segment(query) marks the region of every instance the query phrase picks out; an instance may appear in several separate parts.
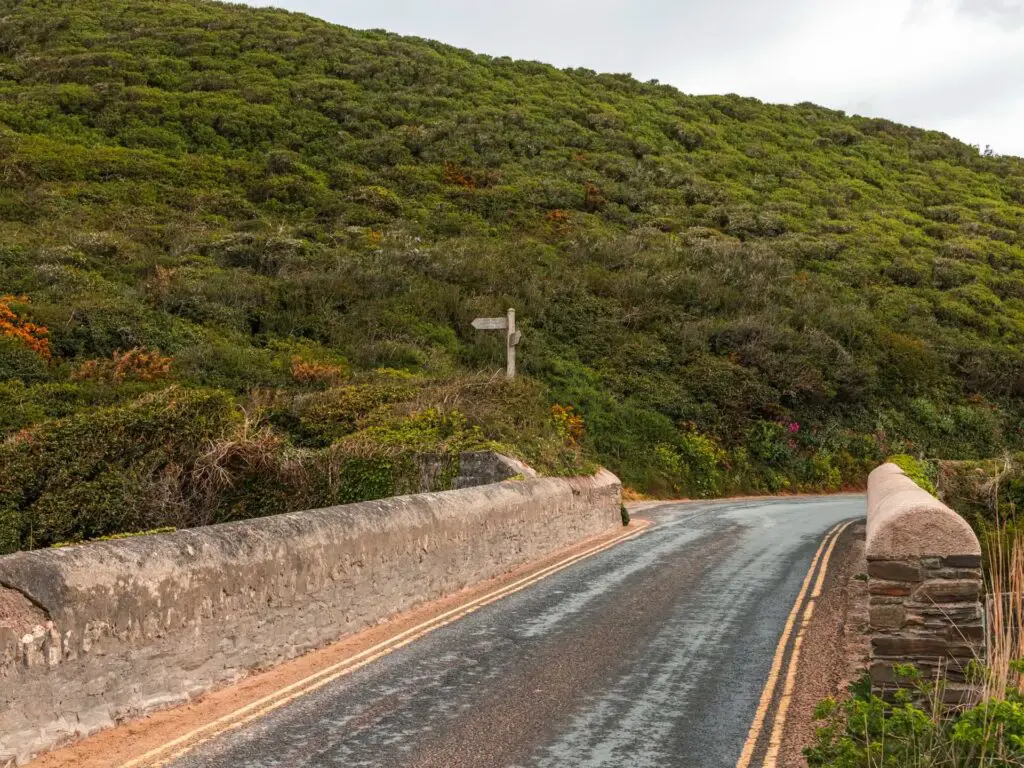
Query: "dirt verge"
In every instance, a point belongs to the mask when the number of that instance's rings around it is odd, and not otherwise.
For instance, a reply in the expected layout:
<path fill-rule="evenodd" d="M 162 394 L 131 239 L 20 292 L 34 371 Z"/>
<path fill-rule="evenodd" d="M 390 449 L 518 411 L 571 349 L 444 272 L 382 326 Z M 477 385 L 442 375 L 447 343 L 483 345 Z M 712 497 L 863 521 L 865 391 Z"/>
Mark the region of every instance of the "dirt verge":
<path fill-rule="evenodd" d="M 802 750 L 813 742 L 816 726 L 813 720 L 814 709 L 823 698 L 842 696 L 864 668 L 869 650 L 866 567 L 864 539 L 866 530 L 865 523 L 857 523 L 845 531 L 839 541 L 827 574 L 823 591 L 816 605 L 805 639 L 788 720 L 784 731 L 778 765 L 783 768 L 805 768 L 807 764 Z"/>

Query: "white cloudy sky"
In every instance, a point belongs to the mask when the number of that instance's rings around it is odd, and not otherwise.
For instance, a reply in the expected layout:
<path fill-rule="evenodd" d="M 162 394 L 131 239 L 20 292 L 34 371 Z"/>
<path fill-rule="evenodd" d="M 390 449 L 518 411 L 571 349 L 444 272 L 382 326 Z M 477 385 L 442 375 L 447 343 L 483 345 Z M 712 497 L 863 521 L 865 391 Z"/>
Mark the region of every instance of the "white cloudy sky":
<path fill-rule="evenodd" d="M 813 102 L 859 114 L 885 117 L 914 125 L 941 130 L 977 146 L 991 145 L 996 152 L 1024 156 L 1024 0 L 514 0 L 272 0 L 254 0 L 253 4 L 286 7 L 355 28 L 378 28 L 435 39 L 479 52 L 615 72 L 629 72 L 643 80 L 656 78 L 689 93 L 737 93 L 772 102 Z"/>

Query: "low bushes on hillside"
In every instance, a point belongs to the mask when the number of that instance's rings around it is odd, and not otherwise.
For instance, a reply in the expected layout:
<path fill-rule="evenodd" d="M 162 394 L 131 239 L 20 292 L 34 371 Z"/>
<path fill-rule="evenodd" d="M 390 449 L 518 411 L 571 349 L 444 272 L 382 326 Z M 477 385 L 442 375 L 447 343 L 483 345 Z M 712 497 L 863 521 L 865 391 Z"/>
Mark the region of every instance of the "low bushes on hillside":
<path fill-rule="evenodd" d="M 199 398 L 214 389 L 244 405 L 258 391 L 263 421 L 254 433 L 279 440 L 274 456 L 312 455 L 414 413 L 461 411 L 472 426 L 555 473 L 601 462 L 642 492 L 679 496 L 826 490 L 862 485 L 867 471 L 885 456 L 904 453 L 976 461 L 1024 446 L 1024 164 L 1016 157 L 988 157 L 946 135 L 806 104 L 781 107 L 735 96 L 693 96 L 656 82 L 480 55 L 428 41 L 339 27 L 299 14 L 198 0 L 35 0 L 5 5 L 0 38 L 0 435 L 77 429 L 68 439 L 84 441 L 90 419 L 141 409 L 171 383 Z M 279 510 L 294 460 L 220 490 L 209 519 Z M 501 315 L 512 305 L 520 315 L 522 385 L 495 387 L 469 373 L 503 365 L 504 339 L 471 328 L 473 317 Z M 190 461 L 164 458 L 154 452 L 105 476 L 82 475 L 82 501 L 134 497 L 159 468 Z M 21 546 L 40 540 L 29 509 L 71 508 L 70 492 L 18 488 L 15 501 Z M 59 526 L 41 540 L 117 527 L 99 522 L 81 529 Z M 411 389 L 396 376 L 368 381 L 382 368 L 416 377 Z"/>
<path fill-rule="evenodd" d="M 520 455 L 550 475 L 592 471 L 574 437 L 563 435 L 560 424 L 545 408 L 538 388 L 526 380 L 511 385 L 483 376 L 439 383 L 394 371 L 383 371 L 337 386 L 297 395 L 271 390 L 252 393 L 243 406 L 228 391 L 174 386 L 134 395 L 126 401 L 85 406 L 96 382 L 69 383 L 70 414 L 20 429 L 9 429 L 0 447 L 0 552 L 101 538 L 113 535 L 168 527 L 181 528 L 416 492 L 451 488 L 463 450 L 496 449 Z M 8 390 L 9 397 L 40 398 L 37 407 L 43 412 L 54 393 L 48 384 L 35 393 L 32 387 Z M 104 374 L 100 381 L 117 392 L 120 387 Z M 515 446 L 501 444 L 515 436 Z"/>

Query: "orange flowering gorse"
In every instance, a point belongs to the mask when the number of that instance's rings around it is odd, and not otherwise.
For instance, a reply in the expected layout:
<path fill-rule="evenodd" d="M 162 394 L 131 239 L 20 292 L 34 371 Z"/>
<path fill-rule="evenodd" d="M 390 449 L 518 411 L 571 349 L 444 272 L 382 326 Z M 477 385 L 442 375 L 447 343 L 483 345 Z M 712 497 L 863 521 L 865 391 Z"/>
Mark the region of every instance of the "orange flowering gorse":
<path fill-rule="evenodd" d="M 321 362 L 306 362 L 300 357 L 296 356 L 291 359 L 291 375 L 294 381 L 301 384 L 307 384 L 322 383 L 333 384 L 343 379 L 348 375 L 344 367 Z"/>
<path fill-rule="evenodd" d="M 565 210 L 559 209 L 549 210 L 546 216 L 546 220 L 556 232 L 563 233 L 567 230 L 570 223 L 570 216 Z"/>
<path fill-rule="evenodd" d="M 51 356 L 51 352 L 48 338 L 49 332 L 47 328 L 24 320 L 11 308 L 10 304 L 15 303 L 28 304 L 28 298 L 24 296 L 17 296 L 5 295 L 0 297 L 0 336 L 18 339 L 41 357 L 48 360 Z"/>
<path fill-rule="evenodd" d="M 84 362 L 73 371 L 72 380 L 85 380 L 106 381 L 117 383 L 127 380 L 150 382 L 170 377 L 172 358 L 160 355 L 157 351 L 147 351 L 139 346 L 125 352 L 115 351 L 109 359 L 95 359 Z"/>
<path fill-rule="evenodd" d="M 443 180 L 445 184 L 459 186 L 468 189 L 474 189 L 494 186 L 499 180 L 499 176 L 495 170 L 470 170 L 453 163 L 446 162 L 444 167 Z"/>
<path fill-rule="evenodd" d="M 585 434 L 585 424 L 583 418 L 574 412 L 573 407 L 554 404 L 552 408 L 552 418 L 558 431 L 568 446 L 575 448 L 579 446 Z"/>

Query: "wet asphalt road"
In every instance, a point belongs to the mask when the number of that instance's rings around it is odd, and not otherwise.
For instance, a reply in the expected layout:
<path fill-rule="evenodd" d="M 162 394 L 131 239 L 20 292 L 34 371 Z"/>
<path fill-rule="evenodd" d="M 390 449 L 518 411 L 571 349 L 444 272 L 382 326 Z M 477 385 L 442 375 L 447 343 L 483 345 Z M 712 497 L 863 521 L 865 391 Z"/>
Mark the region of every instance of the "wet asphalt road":
<path fill-rule="evenodd" d="M 814 553 L 825 533 L 839 521 L 864 516 L 862 496 L 746 501 L 662 506 L 643 514 L 656 522 L 645 534 L 596 555 L 442 629 L 243 728 L 220 737 L 174 763 L 177 768 L 303 766 L 401 768 L 603 768 L 734 767 L 771 665 L 776 645 Z"/>

